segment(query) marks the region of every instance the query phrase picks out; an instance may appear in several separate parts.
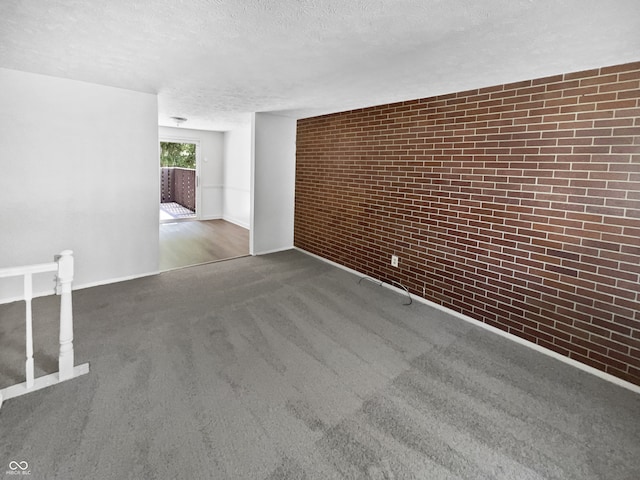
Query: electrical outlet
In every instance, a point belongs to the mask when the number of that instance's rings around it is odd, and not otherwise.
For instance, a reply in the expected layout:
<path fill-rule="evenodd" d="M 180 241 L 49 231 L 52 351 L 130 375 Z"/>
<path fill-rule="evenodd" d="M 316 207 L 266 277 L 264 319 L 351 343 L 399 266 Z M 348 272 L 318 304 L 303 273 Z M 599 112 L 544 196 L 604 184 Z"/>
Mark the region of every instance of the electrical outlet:
<path fill-rule="evenodd" d="M 396 267 L 398 267 L 398 260 L 399 262 L 398 256 L 394 255 L 392 255 L 391 258 L 391 266 Z"/>

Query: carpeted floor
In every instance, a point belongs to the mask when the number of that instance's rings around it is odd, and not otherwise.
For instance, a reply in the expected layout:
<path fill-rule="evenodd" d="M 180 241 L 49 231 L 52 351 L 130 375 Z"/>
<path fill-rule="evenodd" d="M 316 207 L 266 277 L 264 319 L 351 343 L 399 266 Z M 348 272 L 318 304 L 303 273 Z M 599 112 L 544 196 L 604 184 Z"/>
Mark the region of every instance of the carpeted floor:
<path fill-rule="evenodd" d="M 419 303 L 404 307 L 404 297 L 353 276 L 294 250 L 261 257 L 250 257 L 169 272 L 162 275 L 74 292 L 76 363 L 91 362 L 89 375 L 6 402 L 0 411 L 0 477 L 12 461 L 27 461 L 33 479 L 388 479 L 640 479 L 640 396 Z M 0 306 L 0 387 L 22 380 L 23 350 L 23 303 Z M 55 370 L 56 324 L 56 297 L 49 297 L 35 301 L 36 362 L 41 372 Z M 53 332 L 48 341 L 42 333 Z"/>

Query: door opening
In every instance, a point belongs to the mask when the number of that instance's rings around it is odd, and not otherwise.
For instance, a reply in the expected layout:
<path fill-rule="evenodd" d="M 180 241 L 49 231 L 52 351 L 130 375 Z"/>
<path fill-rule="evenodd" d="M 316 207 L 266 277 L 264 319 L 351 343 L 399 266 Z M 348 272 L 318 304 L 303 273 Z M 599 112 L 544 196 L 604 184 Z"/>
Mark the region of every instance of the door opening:
<path fill-rule="evenodd" d="M 197 163 L 197 144 L 186 142 L 170 142 L 160 141 L 160 166 L 161 170 L 160 181 L 160 222 L 167 222 L 188 219 L 194 219 L 198 218 L 197 205 L 197 195 L 198 179 L 196 171 Z"/>

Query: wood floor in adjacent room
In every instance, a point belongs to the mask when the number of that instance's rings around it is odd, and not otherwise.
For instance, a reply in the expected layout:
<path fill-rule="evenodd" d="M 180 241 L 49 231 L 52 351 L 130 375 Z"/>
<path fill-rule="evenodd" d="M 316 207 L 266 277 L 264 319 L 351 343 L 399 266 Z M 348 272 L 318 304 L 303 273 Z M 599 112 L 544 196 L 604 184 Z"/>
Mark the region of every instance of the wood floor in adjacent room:
<path fill-rule="evenodd" d="M 249 255 L 249 230 L 224 220 L 187 221 L 178 219 L 176 222 L 160 223 L 160 270 L 167 270 L 243 256 Z"/>

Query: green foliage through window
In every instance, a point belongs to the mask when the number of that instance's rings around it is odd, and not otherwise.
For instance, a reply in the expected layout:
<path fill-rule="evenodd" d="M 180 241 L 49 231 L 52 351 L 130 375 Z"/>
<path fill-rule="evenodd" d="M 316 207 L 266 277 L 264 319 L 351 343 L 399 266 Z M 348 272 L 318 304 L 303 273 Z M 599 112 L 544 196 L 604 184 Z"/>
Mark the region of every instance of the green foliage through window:
<path fill-rule="evenodd" d="M 186 143 L 160 142 L 161 150 L 161 167 L 178 167 L 195 169 L 196 163 L 196 144 Z"/>

